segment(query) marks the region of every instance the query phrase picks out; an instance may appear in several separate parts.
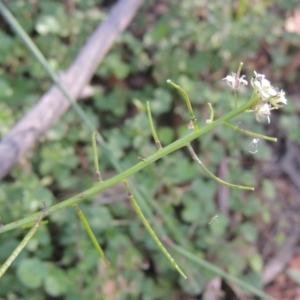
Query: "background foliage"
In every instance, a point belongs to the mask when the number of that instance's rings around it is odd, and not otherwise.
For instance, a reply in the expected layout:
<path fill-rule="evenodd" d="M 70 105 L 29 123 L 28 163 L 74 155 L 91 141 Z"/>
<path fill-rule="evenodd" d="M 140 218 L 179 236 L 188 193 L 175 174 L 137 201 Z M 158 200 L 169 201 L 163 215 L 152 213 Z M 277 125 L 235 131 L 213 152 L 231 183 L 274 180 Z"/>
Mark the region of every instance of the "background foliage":
<path fill-rule="evenodd" d="M 92 81 L 95 92 L 93 96 L 81 102 L 82 107 L 107 141 L 110 147 L 125 168 L 137 163 L 137 156 L 146 157 L 156 150 L 142 103 L 150 102 L 161 142 L 166 145 L 187 132 L 188 114 L 178 94 L 165 83 L 170 78 L 181 85 L 190 95 L 200 126 L 204 125 L 209 113 L 206 103 L 211 101 L 218 117 L 229 111 L 233 101 L 231 93 L 220 79 L 236 69 L 240 61 L 244 62 L 244 72 L 249 79 L 254 70 L 267 75 L 270 80 L 291 93 L 297 92 L 295 84 L 299 76 L 296 69 L 286 72 L 300 43 L 299 35 L 285 30 L 284 21 L 297 5 L 297 1 L 215 1 L 153 1 L 147 0 L 128 29 L 120 38 L 98 69 Z M 180 257 L 175 257 L 191 279 L 186 282 L 180 278 L 159 251 L 134 214 L 122 189 L 115 188 L 80 205 L 111 263 L 108 268 L 103 265 L 85 233 L 74 211 L 70 209 L 51 215 L 49 225 L 42 226 L 0 282 L 0 299 L 83 299 L 184 299 L 200 299 L 206 284 L 215 275 L 197 267 Z M 177 230 L 186 237 L 196 250 L 199 256 L 258 287 L 262 286 L 261 276 L 266 258 L 262 254 L 259 246 L 260 228 L 273 222 L 270 208 L 277 205 L 275 187 L 269 178 L 257 176 L 259 163 L 274 160 L 274 150 L 266 143 L 260 143 L 258 155 L 254 156 L 248 153 L 249 139 L 222 127 L 196 142 L 194 146 L 203 162 L 211 171 L 230 182 L 255 186 L 257 191 L 253 193 L 225 189 L 201 175 L 185 150 L 176 152 L 137 174 L 134 179 L 160 206 L 162 210 L 177 222 Z M 82 125 L 76 114 L 70 110 L 45 134 L 36 148 L 30 152 L 0 185 L 0 216 L 4 224 L 41 209 L 43 199 L 49 206 L 89 187 L 94 183 L 92 147 L 89 133 Z M 66 70 L 90 34 L 105 17 L 111 6 L 109 1 L 84 0 L 62 1 L 16 1 L 8 1 L 8 7 L 44 54 L 57 73 Z M 15 123 L 25 115 L 51 85 L 49 78 L 4 21 L 0 19 L 0 133 L 2 138 Z M 299 141 L 299 131 L 292 130 L 298 122 L 294 101 L 289 101 L 289 108 L 275 115 L 268 132 L 276 136 L 276 130 L 280 130 L 291 141 Z M 0 235 L 0 262 L 4 261 L 25 234 L 19 229 Z M 244 128 L 260 133 L 266 132 L 265 126 L 256 122 L 252 115 L 239 120 Z M 114 175 L 112 168 L 100 153 L 100 164 L 106 178 Z M 246 100 L 250 92 L 245 89 L 240 92 L 240 101 Z M 284 243 L 286 236 L 282 234 L 275 237 L 278 244 Z M 207 224 L 215 214 L 219 216 L 219 223 Z M 157 222 L 162 220 L 156 214 Z"/>

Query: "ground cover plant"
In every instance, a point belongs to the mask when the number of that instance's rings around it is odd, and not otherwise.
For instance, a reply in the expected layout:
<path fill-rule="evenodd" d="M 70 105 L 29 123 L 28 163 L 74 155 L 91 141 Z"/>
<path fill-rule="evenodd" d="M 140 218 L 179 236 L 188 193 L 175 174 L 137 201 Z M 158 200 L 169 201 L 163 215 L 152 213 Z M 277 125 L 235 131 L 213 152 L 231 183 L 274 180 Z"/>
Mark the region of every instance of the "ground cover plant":
<path fill-rule="evenodd" d="M 209 292 L 207 283 L 217 281 L 222 285 L 218 290 L 225 297 L 238 297 L 239 292 L 230 279 L 232 275 L 259 289 L 263 288 L 263 270 L 271 252 L 263 249 L 261 240 L 270 245 L 264 237 L 274 222 L 272 214 L 282 208 L 272 176 L 259 172 L 262 165 L 274 163 L 285 152 L 280 148 L 287 140 L 298 142 L 300 132 L 292 129 L 298 121 L 295 101 L 289 101 L 285 111 L 270 110 L 263 92 L 259 99 L 263 102 L 248 107 L 255 111 L 241 116 L 232 123 L 233 128 L 222 127 L 193 141 L 192 146 L 208 169 L 222 179 L 233 183 L 255 187 L 255 192 L 228 188 L 211 180 L 211 174 L 205 172 L 201 175 L 187 148 L 174 152 L 135 174 L 131 192 L 137 199 L 146 198 L 140 205 L 154 230 L 187 276 L 187 280 L 180 277 L 145 230 L 132 208 L 121 186 L 91 197 L 79 204 L 110 264 L 106 266 L 86 235 L 74 210 L 70 208 L 49 215 L 47 225 L 40 226 L 25 248 L 0 280 L 0 296 L 5 299 L 59 297 L 74 299 L 84 297 L 110 299 L 180 299 L 184 297 L 199 299 Z M 225 82 L 235 89 L 235 83 L 243 83 L 243 79 L 227 76 L 232 71 L 236 73 L 240 61 L 245 62 L 241 74 L 247 74 L 248 86 L 239 88 L 237 108 L 246 103 L 251 96 L 250 79 L 254 75 L 253 86 L 260 91 L 266 91 L 265 78 L 292 94 L 297 92 L 298 67 L 292 62 L 299 44 L 297 34 L 287 31 L 283 23 L 295 5 L 291 2 L 282 1 L 275 4 L 258 2 L 251 7 L 243 1 L 224 6 L 224 1 L 207 2 L 187 1 L 180 3 L 164 1 L 149 1 L 144 3 L 134 21 L 102 62 L 92 80 L 93 94 L 79 105 L 107 142 L 107 146 L 124 170 L 143 162 L 159 151 L 153 141 L 146 110 L 149 100 L 155 129 L 163 148 L 196 129 L 179 91 L 166 82 L 168 78 L 179 85 L 189 96 L 200 131 L 236 107 L 235 98 Z M 22 160 L 1 183 L 0 216 L 4 225 L 44 209 L 44 200 L 48 208 L 95 185 L 93 150 L 90 132 L 81 123 L 75 111 L 69 110 L 42 138 L 38 146 Z M 13 1 L 8 7 L 44 54 L 55 71 L 66 69 L 92 30 L 110 9 L 110 3 L 91 1 L 74 1 L 72 5 L 58 1 L 43 1 L 35 5 L 24 1 Z M 0 35 L 1 41 L 1 137 L 5 136 L 14 123 L 21 118 L 50 86 L 51 81 L 38 62 L 27 50 L 2 19 L 3 28 Z M 16 229 L 0 235 L 0 258 L 3 263 L 24 237 L 26 229 Z M 114 166 L 100 146 L 98 150 L 101 173 L 106 182 L 115 175 Z M 237 130 L 250 130 L 259 134 L 277 137 L 280 142 L 274 146 L 258 137 L 245 136 Z M 272 245 L 280 246 L 288 241 L 288 230 L 278 230 L 273 233 Z M 197 258 L 204 259 L 202 268 L 187 258 L 172 242 L 191 250 Z M 225 271 L 225 276 L 217 271 L 204 265 L 206 261 Z M 283 96 L 267 87 L 267 96 Z M 297 278 L 297 273 L 289 272 L 289 277 Z M 255 113 L 261 120 L 260 124 L 253 117 Z M 211 112 L 208 101 L 213 109 L 214 119 Z M 243 287 L 242 293 L 251 293 Z"/>

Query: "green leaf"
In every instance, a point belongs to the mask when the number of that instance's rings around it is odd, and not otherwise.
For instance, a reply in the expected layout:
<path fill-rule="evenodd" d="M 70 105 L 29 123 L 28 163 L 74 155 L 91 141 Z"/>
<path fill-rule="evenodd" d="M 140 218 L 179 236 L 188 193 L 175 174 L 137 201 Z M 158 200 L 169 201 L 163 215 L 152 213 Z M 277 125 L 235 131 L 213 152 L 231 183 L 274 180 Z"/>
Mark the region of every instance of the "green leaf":
<path fill-rule="evenodd" d="M 39 18 L 36 24 L 35 28 L 38 33 L 42 35 L 48 35 L 49 33 L 56 34 L 60 32 L 61 28 L 61 27 L 58 21 L 54 16 L 48 15 L 44 15 Z"/>
<path fill-rule="evenodd" d="M 182 153 L 178 152 L 176 152 L 170 156 L 166 157 L 164 161 L 164 166 L 161 170 L 162 175 L 168 177 L 171 182 L 175 184 L 177 184 L 187 182 L 194 179 L 197 173 L 197 165 L 193 162 L 189 161 Z"/>
<path fill-rule="evenodd" d="M 191 78 L 185 75 L 180 75 L 178 79 L 178 85 L 189 95 L 191 95 L 192 92 L 195 88 L 195 82 L 191 80 Z M 193 101 L 191 98 L 190 100 L 193 102 Z"/>
<path fill-rule="evenodd" d="M 198 221 L 203 217 L 203 213 L 201 208 L 195 200 L 196 199 L 185 199 L 188 197 L 184 196 L 184 207 L 185 207 L 182 213 L 182 217 L 184 221 L 189 222 L 193 222 Z"/>
<path fill-rule="evenodd" d="M 14 239 L 9 239 L 6 241 L 1 241 L 0 254 L 0 260 L 1 262 L 6 260 L 10 253 L 12 253 L 18 245 L 19 243 Z"/>
<path fill-rule="evenodd" d="M 19 265 L 17 271 L 17 275 L 20 281 L 27 287 L 31 289 L 35 289 L 42 286 L 43 281 L 46 277 L 47 275 L 47 271 L 46 267 L 43 262 L 38 259 L 34 258 L 27 258 L 29 259 L 24 259 Z"/>
<path fill-rule="evenodd" d="M 122 79 L 126 78 L 130 71 L 129 66 L 125 63 L 123 62 L 121 56 L 120 58 L 120 54 L 115 52 L 116 53 L 110 53 L 106 58 L 103 64 L 99 70 L 99 74 L 103 74 L 103 71 L 105 72 L 105 67 L 106 68 L 107 68 L 108 73 L 113 73 L 118 79 Z M 101 70 L 103 67 L 104 69 L 104 70 Z"/>
<path fill-rule="evenodd" d="M 87 213 L 88 219 L 88 221 L 93 230 L 94 230 L 98 232 L 100 231 L 104 231 L 111 227 L 112 218 L 110 212 L 108 208 L 103 206 L 94 206 L 89 210 L 91 210 L 89 216 Z"/>
<path fill-rule="evenodd" d="M 0 98 L 5 98 L 3 97 L 7 98 L 11 96 L 13 94 L 13 90 L 7 81 L 0 79 Z"/>
<path fill-rule="evenodd" d="M 262 182 L 263 187 L 263 191 L 266 196 L 271 199 L 274 199 L 276 195 L 275 192 L 274 184 L 270 180 L 264 179 Z"/>
<path fill-rule="evenodd" d="M 59 278 L 52 276 L 48 276 L 45 282 L 45 289 L 48 294 L 53 297 L 57 297 L 61 295 L 65 292 L 64 286 L 61 282 Z"/>
<path fill-rule="evenodd" d="M 160 88 L 156 88 L 154 92 L 154 100 L 151 100 L 150 104 L 153 115 L 156 115 L 168 112 L 170 109 L 172 101 L 172 98 L 170 93 L 168 90 Z"/>
<path fill-rule="evenodd" d="M 228 218 L 222 215 L 216 215 L 218 216 L 214 218 L 216 219 L 212 219 L 208 222 L 210 222 L 209 227 L 211 232 L 214 237 L 220 237 L 224 236 L 227 230 L 228 222 L 229 224 Z"/>
<path fill-rule="evenodd" d="M 246 222 L 242 224 L 237 228 L 237 233 L 238 231 L 239 235 L 243 236 L 246 241 L 250 243 L 252 243 L 256 241 L 258 233 L 256 228 L 253 224 L 249 222 Z"/>
<path fill-rule="evenodd" d="M 160 127 L 158 131 L 158 137 L 160 141 L 163 145 L 167 145 L 171 143 L 174 137 L 174 132 L 171 128 L 167 127 Z"/>
<path fill-rule="evenodd" d="M 257 253 L 255 253 L 248 257 L 250 268 L 251 266 L 252 270 L 256 272 L 256 273 L 260 273 L 262 271 L 263 267 L 263 261 L 261 256 Z"/>

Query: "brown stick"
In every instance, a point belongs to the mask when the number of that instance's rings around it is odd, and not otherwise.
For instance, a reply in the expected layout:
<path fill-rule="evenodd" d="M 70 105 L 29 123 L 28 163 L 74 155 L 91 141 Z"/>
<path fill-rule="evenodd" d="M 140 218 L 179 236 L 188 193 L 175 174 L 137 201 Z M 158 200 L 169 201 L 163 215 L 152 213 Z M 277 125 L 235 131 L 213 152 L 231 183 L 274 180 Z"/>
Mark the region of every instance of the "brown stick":
<path fill-rule="evenodd" d="M 70 94 L 76 99 L 79 97 L 82 90 L 89 82 L 96 70 L 99 64 L 103 59 L 120 33 L 126 28 L 134 16 L 143 0 L 120 0 L 112 9 L 108 17 L 96 30 L 90 37 L 62 80 Z M 0 180 L 5 176 L 18 161 L 23 156 L 32 148 L 34 147 L 41 135 L 45 132 L 69 109 L 70 105 L 56 86 L 53 86 L 40 100 L 32 109 L 29 113 L 20 120 L 0 143 Z"/>

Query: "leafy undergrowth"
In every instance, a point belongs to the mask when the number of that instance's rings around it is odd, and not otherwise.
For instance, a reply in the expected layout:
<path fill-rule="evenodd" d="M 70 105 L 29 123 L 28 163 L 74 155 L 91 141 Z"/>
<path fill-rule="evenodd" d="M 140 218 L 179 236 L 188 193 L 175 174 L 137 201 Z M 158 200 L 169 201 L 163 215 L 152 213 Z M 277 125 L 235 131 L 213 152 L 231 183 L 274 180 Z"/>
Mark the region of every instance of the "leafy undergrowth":
<path fill-rule="evenodd" d="M 253 75 L 249 72 L 255 69 L 286 90 L 287 94 L 299 93 L 298 55 L 299 35 L 288 27 L 296 10 L 292 1 L 279 1 L 273 6 L 262 0 L 250 5 L 246 2 L 202 1 L 190 1 L 175 4 L 171 1 L 146 1 L 128 30 L 123 34 L 98 69 L 92 81 L 95 92 L 93 96 L 81 102 L 81 106 L 104 137 L 124 169 L 138 163 L 138 156 L 146 157 L 156 150 L 144 108 L 146 101 L 150 102 L 159 137 L 164 146 L 187 133 L 189 117 L 179 96 L 165 82 L 169 78 L 179 83 L 190 95 L 200 128 L 210 114 L 206 103 L 211 102 L 218 118 L 229 111 L 233 103 L 233 97 L 221 80 L 242 61 L 248 79 Z M 177 224 L 177 229 L 192 244 L 199 256 L 254 286 L 264 289 L 278 299 L 295 299 L 299 290 L 299 273 L 290 271 L 300 269 L 294 265 L 283 269 L 284 275 L 264 288 L 264 271 L 271 258 L 275 256 L 294 233 L 291 229 L 297 225 L 296 210 L 298 201 L 292 188 L 293 180 L 282 169 L 281 163 L 291 143 L 299 142 L 299 102 L 291 97 L 285 110 L 272 113 L 271 124 L 257 123 L 251 114 L 235 121 L 242 128 L 279 137 L 278 144 L 259 142 L 257 154 L 249 153 L 250 138 L 222 127 L 193 144 L 203 162 L 213 173 L 230 182 L 255 186 L 255 192 L 231 190 L 212 181 L 201 174 L 185 150 L 177 151 L 138 173 L 135 177 L 136 185 L 142 187 Z M 162 255 L 135 215 L 122 188 L 116 187 L 80 204 L 110 262 L 110 266 L 104 266 L 85 233 L 74 211 L 70 209 L 61 211 L 50 216 L 48 225 L 41 227 L 25 249 L 0 281 L 0 299 L 83 299 L 203 299 L 215 275 L 172 253 L 189 277 L 187 282 L 180 278 Z M 73 111 L 69 111 L 45 134 L 36 148 L 24 157 L 0 185 L 0 216 L 3 224 L 13 221 L 43 208 L 42 200 L 51 205 L 94 185 L 92 147 L 90 135 Z M 44 0 L 33 4 L 18 0 L 7 5 L 56 71 L 66 70 L 89 35 L 110 9 L 108 4 L 95 1 L 76 1 L 71 5 L 58 1 Z M 51 82 L 38 63 L 1 20 L 0 43 L 0 97 L 0 132 L 3 137 L 16 121 L 23 117 L 50 86 Z M 24 231 L 19 229 L 0 235 L 0 263 L 5 260 L 23 237 Z M 239 299 L 239 295 L 247 293 L 223 281 L 216 290 L 225 299 Z M 100 165 L 106 179 L 113 175 L 112 167 L 103 156 L 100 148 Z M 240 90 L 240 104 L 249 96 L 247 90 Z M 210 222 L 217 214 L 218 222 Z M 157 222 L 161 222 L 160 216 L 155 214 Z"/>

